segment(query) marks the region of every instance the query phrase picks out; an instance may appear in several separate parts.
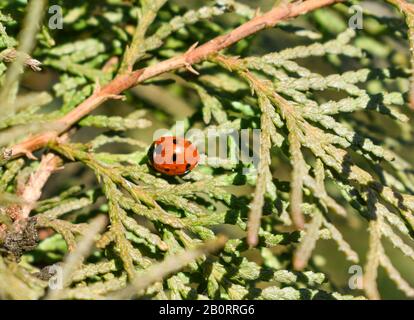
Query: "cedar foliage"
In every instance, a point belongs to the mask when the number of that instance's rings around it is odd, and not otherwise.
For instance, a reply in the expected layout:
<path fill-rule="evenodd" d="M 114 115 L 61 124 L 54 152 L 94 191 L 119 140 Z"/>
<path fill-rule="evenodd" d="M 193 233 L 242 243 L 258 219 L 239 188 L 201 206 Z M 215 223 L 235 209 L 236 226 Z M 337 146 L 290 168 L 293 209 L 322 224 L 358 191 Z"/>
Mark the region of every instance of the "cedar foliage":
<path fill-rule="evenodd" d="M 297 19 L 282 21 L 272 30 L 295 45 L 270 52 L 259 34 L 240 40 L 236 45 L 210 55 L 203 62 L 145 81 L 139 88 L 123 92 L 125 101 L 107 101 L 105 111 L 87 115 L 72 125 L 68 133 L 49 141 L 46 147 L 24 157 L 9 158 L 13 145 L 43 132 L 57 129 L 58 121 L 118 75 L 184 54 L 197 42 L 201 44 L 230 31 L 262 13 L 257 11 L 254 3 L 244 4 L 231 0 L 201 1 L 192 9 L 164 0 L 53 1 L 63 8 L 63 30 L 48 29 L 48 14 L 41 18 L 42 1 L 0 1 L 0 72 L 2 107 L 0 118 L 2 157 L 0 184 L 0 297 L 4 299 L 99 299 L 108 298 L 195 299 L 326 299 L 380 298 L 376 277 L 380 266 L 407 297 L 414 297 L 413 281 L 400 275 L 390 254 L 389 243 L 413 261 L 414 195 L 414 173 L 412 163 L 412 133 L 409 106 L 412 16 L 404 1 L 381 2 L 376 8 L 364 7 L 364 29 L 348 29 L 349 8 L 360 1 L 347 1 L 311 12 Z M 185 120 L 186 131 L 192 128 L 237 130 L 261 128 L 260 162 L 256 169 L 249 163 L 235 163 L 226 159 L 212 159 L 183 178 L 165 178 L 148 167 L 146 152 L 151 142 L 140 137 L 157 121 L 167 127 L 174 124 L 169 117 L 175 106 L 163 104 L 160 111 L 156 94 L 190 104 L 191 113 Z M 338 287 L 323 269 L 334 259 L 331 251 L 313 252 L 321 240 L 332 240 L 343 255 L 343 274 L 350 264 L 364 265 L 364 291 Z M 341 234 L 345 226 L 353 226 L 361 241 L 368 242 L 369 249 L 365 257 L 349 243 L 351 234 Z M 41 73 L 56 77 L 52 87 L 39 91 L 27 85 Z M 25 15 L 42 22 L 24 51 L 19 51 L 30 35 L 23 23 Z M 63 289 L 48 290 L 53 265 L 62 268 Z M 229 135 L 229 159 L 236 154 L 238 142 Z M 155 88 L 155 94 L 142 98 L 144 92 Z M 290 5 L 288 1 L 276 1 L 275 6 Z M 131 106 L 120 113 L 113 110 L 126 105 Z M 20 73 L 30 77 L 19 82 Z"/>

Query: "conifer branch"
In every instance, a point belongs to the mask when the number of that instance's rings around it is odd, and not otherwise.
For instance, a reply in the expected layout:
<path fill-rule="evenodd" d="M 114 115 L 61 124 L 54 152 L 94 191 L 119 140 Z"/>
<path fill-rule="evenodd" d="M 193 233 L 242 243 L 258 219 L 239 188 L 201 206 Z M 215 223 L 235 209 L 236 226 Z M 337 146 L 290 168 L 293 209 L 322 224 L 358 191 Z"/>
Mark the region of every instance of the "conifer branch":
<path fill-rule="evenodd" d="M 408 37 L 410 48 L 410 58 L 412 73 L 410 85 L 409 96 L 409 100 L 411 109 L 414 109 L 414 5 L 404 0 L 385 0 L 397 7 L 402 11 L 406 18 L 406 22 L 408 29 Z"/>
<path fill-rule="evenodd" d="M 167 258 L 162 262 L 151 267 L 142 274 L 138 276 L 129 286 L 119 292 L 117 292 L 110 298 L 125 299 L 129 299 L 140 293 L 149 286 L 155 282 L 160 281 L 168 275 L 179 270 L 196 259 L 206 254 L 215 252 L 216 251 L 223 247 L 227 240 L 226 236 L 220 236 L 213 240 L 195 248 Z"/>
<path fill-rule="evenodd" d="M 8 69 L 5 80 L 0 91 L 0 100 L 4 102 L 1 118 L 3 118 L 15 113 L 14 107 L 13 103 L 17 95 L 18 83 L 24 64 L 28 62 L 28 58 L 27 55 L 30 54 L 34 47 L 35 43 L 35 37 L 41 23 L 45 9 L 46 4 L 46 0 L 34 0 L 29 3 L 25 20 L 24 28 L 21 32 L 19 42 L 19 46 L 17 51 L 21 53 L 16 58 L 9 69 Z M 33 61 L 30 62 L 33 66 Z"/>
<path fill-rule="evenodd" d="M 168 72 L 193 65 L 207 59 L 211 54 L 216 53 L 249 36 L 261 30 L 275 26 L 278 22 L 298 16 L 319 8 L 341 2 L 341 0 L 308 0 L 310 1 L 298 2 L 291 4 L 284 4 L 274 8 L 265 14 L 254 18 L 226 35 L 220 36 L 198 47 L 193 47 L 184 54 L 180 56 L 169 59 L 152 66 L 115 77 L 111 82 L 101 88 L 98 87 L 93 94 L 65 116 L 56 121 L 57 127 L 62 128 L 56 131 L 48 131 L 34 136 L 6 150 L 4 157 L 6 161 L 10 159 L 29 154 L 34 151 L 45 146 L 48 142 L 56 139 L 60 134 L 64 132 L 107 100 L 116 98 L 124 91 L 136 85 L 163 73 Z"/>
<path fill-rule="evenodd" d="M 90 254 L 94 244 L 96 236 L 104 229 L 107 223 L 107 220 L 105 216 L 99 216 L 92 221 L 88 227 L 83 238 L 79 242 L 75 250 L 68 255 L 63 263 L 62 278 L 61 280 L 64 288 L 59 288 L 55 290 L 51 290 L 47 296 L 46 299 L 54 300 L 59 299 L 63 289 L 67 287 L 71 283 L 74 272 L 81 267 L 86 257 Z"/>
<path fill-rule="evenodd" d="M 120 73 L 130 73 L 133 69 L 135 62 L 139 60 L 145 53 L 145 35 L 148 29 L 155 19 L 160 8 L 165 4 L 167 0 L 143 0 L 140 15 L 137 19 L 138 22 L 131 43 L 131 45 L 126 48 L 124 56 L 120 68 Z"/>

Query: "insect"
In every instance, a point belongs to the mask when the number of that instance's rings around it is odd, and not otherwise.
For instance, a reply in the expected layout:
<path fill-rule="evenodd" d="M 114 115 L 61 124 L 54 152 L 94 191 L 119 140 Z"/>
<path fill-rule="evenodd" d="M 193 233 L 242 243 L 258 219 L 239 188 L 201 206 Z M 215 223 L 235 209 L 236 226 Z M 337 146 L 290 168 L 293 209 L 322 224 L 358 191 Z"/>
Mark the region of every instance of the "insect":
<path fill-rule="evenodd" d="M 151 166 L 156 170 L 164 174 L 171 176 L 181 176 L 186 174 L 195 168 L 199 161 L 200 157 L 197 148 L 188 140 L 174 136 L 164 136 L 153 142 L 148 152 L 148 156 Z"/>

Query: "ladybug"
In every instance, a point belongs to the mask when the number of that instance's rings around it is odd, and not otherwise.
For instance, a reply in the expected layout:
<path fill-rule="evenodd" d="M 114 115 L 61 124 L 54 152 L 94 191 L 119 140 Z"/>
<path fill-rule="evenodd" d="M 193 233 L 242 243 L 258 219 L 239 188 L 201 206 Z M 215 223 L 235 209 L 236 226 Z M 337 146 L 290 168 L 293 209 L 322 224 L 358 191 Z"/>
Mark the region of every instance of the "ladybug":
<path fill-rule="evenodd" d="M 164 136 L 153 142 L 148 152 L 148 158 L 152 167 L 159 172 L 171 176 L 181 176 L 187 174 L 197 166 L 200 158 L 197 148 L 188 140 L 174 136 Z"/>

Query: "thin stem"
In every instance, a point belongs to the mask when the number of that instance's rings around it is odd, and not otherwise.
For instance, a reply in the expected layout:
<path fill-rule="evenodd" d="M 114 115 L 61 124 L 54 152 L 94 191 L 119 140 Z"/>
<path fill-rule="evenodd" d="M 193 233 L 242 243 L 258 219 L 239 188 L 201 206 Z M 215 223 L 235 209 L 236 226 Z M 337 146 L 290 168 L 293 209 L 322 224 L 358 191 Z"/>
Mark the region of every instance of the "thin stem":
<path fill-rule="evenodd" d="M 35 45 L 35 39 L 41 23 L 44 13 L 47 0 L 31 0 L 27 8 L 27 13 L 25 18 L 23 30 L 21 32 L 19 42 L 18 52 L 20 53 L 16 58 L 8 70 L 6 76 L 2 89 L 0 92 L 0 100 L 3 104 L 1 118 L 7 117 L 15 113 L 13 100 L 15 99 L 18 87 L 19 78 L 23 71 L 24 65 L 27 59 L 27 55 L 32 51 Z"/>
<path fill-rule="evenodd" d="M 143 2 L 142 15 L 138 19 L 137 27 L 136 27 L 131 44 L 126 50 L 120 69 L 120 73 L 124 73 L 131 72 L 136 61 L 138 61 L 145 53 L 145 45 L 144 41 L 146 32 L 155 19 L 160 8 L 165 4 L 167 0 L 147 0 Z"/>

